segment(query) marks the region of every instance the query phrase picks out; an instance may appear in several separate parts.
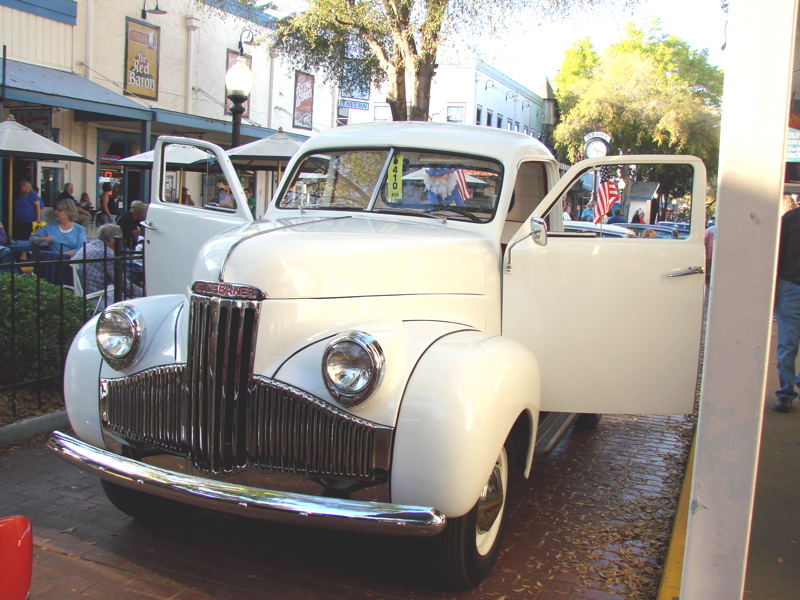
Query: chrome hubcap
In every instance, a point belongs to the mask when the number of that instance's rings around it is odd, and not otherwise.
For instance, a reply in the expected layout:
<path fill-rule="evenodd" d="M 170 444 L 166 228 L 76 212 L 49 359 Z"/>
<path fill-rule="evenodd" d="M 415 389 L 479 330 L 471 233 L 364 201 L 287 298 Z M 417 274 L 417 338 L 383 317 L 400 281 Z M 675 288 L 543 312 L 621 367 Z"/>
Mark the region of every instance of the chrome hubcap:
<path fill-rule="evenodd" d="M 499 515 L 503 507 L 504 501 L 504 488 L 502 472 L 501 454 L 497 461 L 490 477 L 482 492 L 478 501 L 477 520 L 477 528 L 478 534 L 483 534 L 489 531 Z"/>

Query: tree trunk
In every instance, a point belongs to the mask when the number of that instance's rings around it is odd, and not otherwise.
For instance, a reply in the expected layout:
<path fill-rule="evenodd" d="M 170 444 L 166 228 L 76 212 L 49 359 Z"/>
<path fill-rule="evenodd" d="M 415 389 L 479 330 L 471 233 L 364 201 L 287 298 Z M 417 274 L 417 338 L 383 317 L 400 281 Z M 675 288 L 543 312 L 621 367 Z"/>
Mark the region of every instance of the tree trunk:
<path fill-rule="evenodd" d="M 417 59 L 417 68 L 413 76 L 412 86 L 413 92 L 413 99 L 411 110 L 410 120 L 415 121 L 429 121 L 430 99 L 431 87 L 436 68 L 435 60 L 435 56 L 427 55 Z"/>
<path fill-rule="evenodd" d="M 404 121 L 408 120 L 408 116 L 406 86 L 406 69 L 399 52 L 395 52 L 390 61 L 390 66 L 387 72 L 389 85 L 386 100 L 390 107 L 393 121 Z"/>

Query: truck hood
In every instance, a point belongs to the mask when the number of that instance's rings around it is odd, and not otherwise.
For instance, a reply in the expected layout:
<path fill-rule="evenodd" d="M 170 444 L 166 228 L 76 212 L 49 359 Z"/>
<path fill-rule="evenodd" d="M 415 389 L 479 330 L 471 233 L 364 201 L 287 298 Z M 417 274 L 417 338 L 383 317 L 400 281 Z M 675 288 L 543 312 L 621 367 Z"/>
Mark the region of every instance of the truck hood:
<path fill-rule="evenodd" d="M 277 299 L 432 294 L 454 294 L 485 295 L 489 290 L 486 274 L 497 271 L 499 255 L 488 238 L 476 232 L 455 228 L 434 220 L 417 223 L 383 218 L 343 216 L 323 219 L 304 218 L 256 222 L 246 227 L 226 232 L 208 242 L 199 256 L 194 270 L 194 280 L 219 281 L 251 285 L 260 288 L 271 298 Z"/>

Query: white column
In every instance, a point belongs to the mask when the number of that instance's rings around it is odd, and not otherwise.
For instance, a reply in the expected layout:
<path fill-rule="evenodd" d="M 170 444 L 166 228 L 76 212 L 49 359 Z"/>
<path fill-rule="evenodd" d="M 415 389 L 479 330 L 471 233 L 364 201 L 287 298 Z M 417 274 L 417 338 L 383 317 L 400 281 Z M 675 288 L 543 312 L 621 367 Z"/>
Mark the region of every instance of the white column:
<path fill-rule="evenodd" d="M 727 31 L 726 64 L 717 206 L 717 226 L 700 413 L 680 600 L 740 600 L 743 594 L 761 426 L 775 275 L 780 202 L 783 188 L 785 150 L 796 21 L 796 0 L 743 0 L 731 3 Z"/>

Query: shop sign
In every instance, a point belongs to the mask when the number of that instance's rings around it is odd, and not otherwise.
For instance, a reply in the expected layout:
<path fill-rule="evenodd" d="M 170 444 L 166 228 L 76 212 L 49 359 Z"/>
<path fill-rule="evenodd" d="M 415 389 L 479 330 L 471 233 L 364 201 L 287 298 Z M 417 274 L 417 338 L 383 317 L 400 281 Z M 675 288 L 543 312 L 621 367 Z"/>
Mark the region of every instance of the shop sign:
<path fill-rule="evenodd" d="M 369 110 L 369 103 L 358 100 L 351 99 L 341 98 L 339 102 L 339 108 L 347 108 L 361 110 Z"/>
<path fill-rule="evenodd" d="M 295 70 L 295 90 L 294 99 L 293 128 L 312 130 L 313 103 L 314 85 L 314 78 L 312 75 Z"/>
<path fill-rule="evenodd" d="M 124 91 L 141 98 L 157 100 L 158 96 L 160 40 L 160 28 L 131 18 L 126 18 L 126 37 L 124 86 Z"/>
<path fill-rule="evenodd" d="M 16 108 L 9 111 L 13 114 L 16 121 L 24 126 L 29 128 L 38 134 L 47 138 L 51 137 L 51 108 L 41 109 L 26 109 Z"/>

